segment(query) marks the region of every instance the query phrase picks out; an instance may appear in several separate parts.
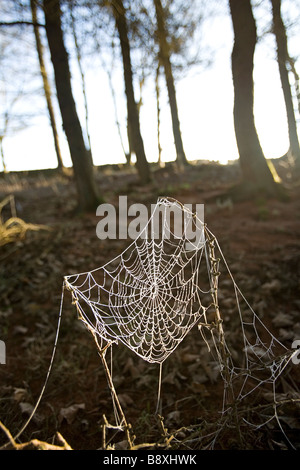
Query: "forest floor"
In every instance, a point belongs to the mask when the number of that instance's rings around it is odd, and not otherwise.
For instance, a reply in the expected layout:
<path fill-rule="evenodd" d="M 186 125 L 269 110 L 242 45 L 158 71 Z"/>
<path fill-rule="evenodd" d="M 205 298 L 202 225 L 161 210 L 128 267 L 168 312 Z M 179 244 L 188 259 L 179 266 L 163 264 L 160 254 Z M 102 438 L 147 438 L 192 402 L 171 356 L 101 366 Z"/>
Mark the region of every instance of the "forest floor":
<path fill-rule="evenodd" d="M 17 214 L 24 222 L 46 226 L 38 230 L 28 230 L 25 236 L 0 246 L 0 339 L 6 343 L 6 364 L 0 365 L 0 420 L 13 436 L 20 430 L 33 409 L 45 382 L 57 330 L 63 279 L 65 275 L 91 270 L 102 265 L 123 251 L 129 240 L 98 240 L 95 227 L 100 219 L 95 214 L 75 215 L 76 191 L 71 177 L 50 170 L 9 174 L 0 178 L 0 201 L 13 194 Z M 133 170 L 109 167 L 97 169 L 97 181 L 106 201 L 118 207 L 119 195 L 128 195 L 128 205 L 135 203 L 154 204 L 159 196 L 170 196 L 184 203 L 205 204 L 205 222 L 218 241 L 238 285 L 249 302 L 274 336 L 290 349 L 293 341 L 300 338 L 300 184 L 293 180 L 289 166 L 284 160 L 277 160 L 276 166 L 289 195 L 287 200 L 266 199 L 259 196 L 254 200 L 236 202 L 222 195 L 241 178 L 236 162 L 225 166 L 214 163 L 200 163 L 179 174 L 171 165 L 162 169 L 153 169 L 153 183 L 141 187 Z M 297 388 L 300 383 L 300 365 L 291 365 L 286 377 L 280 377 L 278 383 L 280 396 L 286 404 L 279 407 L 278 412 L 284 435 L 274 419 L 259 431 L 241 421 L 242 438 L 235 427 L 225 426 L 215 434 L 223 399 L 223 382 L 208 361 L 200 359 L 205 342 L 196 327 L 163 365 L 162 396 L 162 422 L 155 418 L 158 377 L 158 365 L 147 363 L 121 345 L 113 347 L 113 378 L 122 407 L 136 437 L 135 444 L 154 443 L 163 447 L 169 437 L 171 448 L 187 448 L 200 449 L 213 445 L 218 449 L 287 449 L 292 444 L 300 449 L 300 394 Z M 113 407 L 104 371 L 92 337 L 78 318 L 68 291 L 65 296 L 56 354 L 44 395 L 34 417 L 17 442 L 27 442 L 34 439 L 54 444 L 57 430 L 73 449 L 102 449 L 104 417 L 114 425 Z M 124 433 L 107 431 L 107 443 L 120 449 L 126 447 Z M 257 389 L 253 406 L 263 407 L 267 400 L 267 394 L 261 395 Z M 220 307 L 226 309 L 229 299 L 224 296 L 220 300 Z M 0 445 L 7 443 L 7 436 L 0 429 Z M 9 218 L 9 204 L 2 211 L 2 218 Z"/>

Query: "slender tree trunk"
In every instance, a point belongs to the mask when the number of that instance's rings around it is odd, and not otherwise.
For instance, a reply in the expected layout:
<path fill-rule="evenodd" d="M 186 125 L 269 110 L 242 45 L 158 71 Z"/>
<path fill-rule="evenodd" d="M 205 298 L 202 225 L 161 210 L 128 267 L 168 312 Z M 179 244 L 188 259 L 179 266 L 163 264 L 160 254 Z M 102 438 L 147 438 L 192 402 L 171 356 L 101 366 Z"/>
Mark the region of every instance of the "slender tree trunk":
<path fill-rule="evenodd" d="M 260 191 L 268 193 L 274 193 L 276 185 L 273 175 L 263 153 L 259 140 L 255 126 L 254 114 L 253 71 L 253 62 L 254 54 L 257 38 L 255 21 L 254 19 L 250 0 L 229 0 L 234 33 L 234 44 L 232 54 L 232 71 L 234 90 L 234 123 L 240 164 L 244 181 L 243 187 L 253 193 Z"/>
<path fill-rule="evenodd" d="M 4 138 L 6 135 L 9 122 L 9 113 L 7 112 L 5 112 L 5 118 L 3 127 L 2 132 L 0 136 L 0 149 L 1 157 L 3 168 L 3 172 L 6 173 L 7 173 L 6 159 L 5 158 L 3 142 Z"/>
<path fill-rule="evenodd" d="M 47 104 L 48 112 L 53 135 L 54 143 L 57 159 L 59 169 L 63 169 L 63 162 L 60 147 L 53 105 L 52 102 L 52 97 L 50 85 L 45 65 L 43 45 L 42 44 L 39 31 L 39 26 L 37 26 L 37 4 L 36 0 L 30 0 L 32 19 L 34 26 L 34 31 L 37 51 L 38 55 L 40 70 L 43 82 L 43 86 L 46 100 Z"/>
<path fill-rule="evenodd" d="M 126 153 L 126 151 L 121 131 L 120 120 L 119 122 L 117 101 L 114 87 L 113 82 L 113 71 L 115 55 L 115 50 L 114 39 L 111 46 L 112 48 L 111 66 L 110 68 L 106 65 L 105 61 L 101 54 L 101 50 L 99 42 L 97 36 L 93 38 L 96 43 L 97 47 L 100 53 L 101 66 L 106 72 L 108 77 L 108 81 L 110 89 L 113 102 L 115 118 L 115 122 L 116 124 L 119 137 L 124 156 L 126 160 L 126 163 L 129 167 L 130 163 L 130 151 Z M 128 137 L 128 129 L 127 131 L 127 139 Z"/>
<path fill-rule="evenodd" d="M 88 149 L 91 153 L 91 140 L 89 130 L 89 117 L 87 97 L 86 88 L 86 82 L 84 72 L 82 65 L 82 60 L 81 49 L 78 40 L 74 15 L 72 2 L 70 2 L 69 10 L 70 10 L 71 23 L 72 31 L 76 52 L 77 61 L 81 79 L 82 91 L 84 103 L 85 113 L 85 121 L 86 135 L 88 143 L 89 148 Z"/>
<path fill-rule="evenodd" d="M 159 81 L 160 67 L 160 63 L 158 63 L 156 71 L 155 85 L 156 95 L 156 101 L 157 121 L 157 135 L 158 155 L 158 163 L 160 167 L 162 166 L 162 162 L 161 158 L 162 152 L 160 137 L 160 90 Z"/>
<path fill-rule="evenodd" d="M 134 141 L 132 135 L 132 128 L 129 117 L 127 117 L 127 134 L 129 147 L 129 151 L 126 155 L 127 165 L 130 166 L 132 160 L 132 156 L 135 152 L 134 145 Z M 140 109 L 143 103 L 142 102 L 142 89 L 144 81 L 145 80 L 141 80 L 140 83 L 140 98 L 136 105 L 138 114 L 138 118 L 140 119 Z"/>
<path fill-rule="evenodd" d="M 288 58 L 288 62 L 292 73 L 293 73 L 295 83 L 294 84 L 297 101 L 298 113 L 300 116 L 300 88 L 299 81 L 300 83 L 299 75 L 296 69 L 295 64 L 295 59 L 290 56 Z"/>
<path fill-rule="evenodd" d="M 161 0 L 154 0 L 156 14 L 158 39 L 160 51 L 160 61 L 164 68 L 165 75 L 171 113 L 173 132 L 177 157 L 177 162 L 180 167 L 188 165 L 188 161 L 186 157 L 183 145 L 180 127 L 175 86 L 170 58 L 170 54 L 165 24 L 164 13 Z"/>
<path fill-rule="evenodd" d="M 0 136 L 0 151 L 1 157 L 3 168 L 3 172 L 6 173 L 7 173 L 7 169 L 5 159 L 3 144 L 3 138 L 4 137 Z"/>
<path fill-rule="evenodd" d="M 132 136 L 131 122 L 129 118 L 129 116 L 127 116 L 127 130 L 128 148 L 128 153 L 125 153 L 127 166 L 130 166 L 132 162 L 132 156 L 134 153 L 134 144 Z"/>
<path fill-rule="evenodd" d="M 136 164 L 140 178 L 142 183 L 146 183 L 150 181 L 150 168 L 146 158 L 143 141 L 140 130 L 139 114 L 134 95 L 133 82 L 133 77 L 130 52 L 130 48 L 128 36 L 128 31 L 123 0 L 113 0 L 112 6 L 120 41 L 123 62 L 124 74 L 125 90 L 127 101 L 127 106 L 128 124 L 129 141 L 136 155 Z"/>
<path fill-rule="evenodd" d="M 281 82 L 285 103 L 287 117 L 290 146 L 290 151 L 295 161 L 297 167 L 300 168 L 300 149 L 297 128 L 292 95 L 287 66 L 289 59 L 287 37 L 285 27 L 281 15 L 281 0 L 271 0 L 273 17 L 273 31 L 276 37 L 277 49 L 277 58 Z"/>
<path fill-rule="evenodd" d="M 62 117 L 64 131 L 65 131 L 73 164 L 74 174 L 77 187 L 79 203 L 79 209 L 84 211 L 93 210 L 100 203 L 95 184 L 92 158 L 85 146 L 81 127 L 77 112 L 71 86 L 71 79 L 67 52 L 65 48 L 61 23 L 61 17 L 60 0 L 43 0 L 46 26 L 46 32 L 54 70 L 57 95 Z"/>

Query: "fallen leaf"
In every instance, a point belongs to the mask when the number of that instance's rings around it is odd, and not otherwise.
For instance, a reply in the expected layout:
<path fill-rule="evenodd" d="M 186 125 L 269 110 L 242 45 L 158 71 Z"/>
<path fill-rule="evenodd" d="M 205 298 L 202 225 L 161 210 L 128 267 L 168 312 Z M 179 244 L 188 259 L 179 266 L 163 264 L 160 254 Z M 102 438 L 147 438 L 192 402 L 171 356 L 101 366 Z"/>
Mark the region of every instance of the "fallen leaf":
<path fill-rule="evenodd" d="M 127 450 L 128 448 L 128 441 L 126 440 L 122 440 L 124 441 L 117 442 L 115 445 L 115 449 L 118 450 Z"/>
<path fill-rule="evenodd" d="M 294 322 L 292 318 L 289 314 L 284 313 L 280 312 L 282 313 L 278 313 L 273 319 L 272 322 L 275 327 L 286 327 L 290 326 L 294 324 Z"/>
<path fill-rule="evenodd" d="M 203 397 L 208 397 L 209 395 L 209 393 L 205 385 L 201 383 L 198 383 L 194 382 L 190 385 L 190 390 L 191 388 L 192 392 L 198 395 L 199 394 Z"/>
<path fill-rule="evenodd" d="M 85 409 L 85 405 L 86 404 L 83 403 L 79 404 L 75 404 L 70 406 L 66 408 L 63 408 L 60 410 L 58 420 L 59 418 L 59 423 L 61 424 L 64 419 L 66 420 L 68 424 L 72 424 L 74 421 L 79 410 L 84 409 Z"/>
<path fill-rule="evenodd" d="M 20 402 L 19 404 L 22 414 L 23 414 L 29 417 L 32 413 L 34 409 L 34 406 L 31 404 L 27 402 Z M 44 417 L 36 412 L 35 412 L 32 418 L 33 421 L 37 424 L 41 424 L 44 419 Z"/>
<path fill-rule="evenodd" d="M 280 291 L 282 287 L 282 283 L 278 280 L 277 279 L 273 279 L 272 281 L 264 283 L 261 287 L 261 288 L 264 293 L 265 294 L 269 294 L 273 293 L 278 292 Z"/>
<path fill-rule="evenodd" d="M 179 424 L 180 420 L 180 411 L 172 411 L 174 412 L 170 412 L 166 417 L 166 425 L 169 426 L 177 424 Z"/>
<path fill-rule="evenodd" d="M 128 371 L 132 377 L 132 378 L 136 378 L 136 377 L 140 376 L 140 372 L 138 368 L 134 365 L 133 360 L 132 358 L 128 358 L 126 365 L 125 363 L 124 371 L 125 375 Z"/>
<path fill-rule="evenodd" d="M 26 334 L 28 332 L 28 328 L 21 325 L 18 325 L 14 327 L 14 333 L 19 334 Z"/>
<path fill-rule="evenodd" d="M 133 399 L 128 395 L 126 394 L 121 394 L 117 396 L 121 404 L 121 406 L 125 408 L 130 405 L 133 405 L 134 403 Z"/>
<path fill-rule="evenodd" d="M 26 390 L 27 389 L 19 388 L 15 388 L 13 394 L 13 399 L 18 403 L 28 398 L 28 394 Z"/>
<path fill-rule="evenodd" d="M 33 405 L 27 402 L 20 402 L 19 404 L 22 414 L 25 414 L 29 416 L 32 412 L 34 407 L 33 406 Z"/>
<path fill-rule="evenodd" d="M 199 361 L 199 355 L 197 354 L 188 353 L 184 353 L 181 358 L 182 362 L 182 363 L 186 364 L 187 363 L 191 363 Z"/>

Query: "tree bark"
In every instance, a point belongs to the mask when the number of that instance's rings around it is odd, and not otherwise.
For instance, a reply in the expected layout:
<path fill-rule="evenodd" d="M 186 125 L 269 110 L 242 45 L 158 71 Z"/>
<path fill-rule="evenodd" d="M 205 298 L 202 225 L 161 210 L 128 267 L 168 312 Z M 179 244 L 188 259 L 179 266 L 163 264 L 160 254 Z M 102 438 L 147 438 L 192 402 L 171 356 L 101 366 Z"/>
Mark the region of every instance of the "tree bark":
<path fill-rule="evenodd" d="M 180 167 L 188 165 L 188 161 L 186 157 L 183 145 L 180 127 L 176 94 L 175 86 L 170 57 L 170 52 L 167 38 L 167 34 L 165 24 L 164 13 L 161 0 L 154 0 L 156 14 L 158 39 L 160 51 L 160 61 L 164 68 L 165 75 L 168 94 L 171 113 L 173 132 L 177 157 L 177 162 Z"/>
<path fill-rule="evenodd" d="M 71 85 L 71 79 L 67 52 L 64 43 L 63 33 L 61 25 L 61 17 L 60 0 L 43 0 L 46 26 L 46 32 L 54 70 L 57 95 L 61 113 L 64 131 L 65 131 L 70 151 L 77 188 L 79 208 L 82 211 L 94 210 L 100 201 L 96 188 L 93 170 L 93 164 L 91 155 L 85 147 L 82 131 L 76 108 Z"/>
<path fill-rule="evenodd" d="M 123 0 L 113 0 L 112 2 L 113 12 L 115 19 L 119 37 L 123 62 L 125 88 L 125 92 L 127 101 L 128 129 L 129 137 L 129 141 L 136 155 L 136 165 L 142 183 L 148 183 L 150 180 L 150 168 L 146 158 L 143 141 L 141 134 L 140 127 L 139 115 L 134 95 L 133 82 L 133 76 L 128 35 L 128 31 Z"/>
<path fill-rule="evenodd" d="M 52 97 L 50 85 L 45 65 L 44 56 L 43 46 L 41 40 L 39 30 L 39 26 L 37 26 L 37 7 L 36 0 L 30 0 L 32 19 L 34 27 L 34 31 L 37 51 L 38 55 L 40 70 L 43 82 L 43 86 L 46 100 L 49 117 L 53 135 L 54 143 L 57 159 L 59 169 L 63 169 L 63 162 L 60 147 L 58 134 L 57 129 L 55 116 L 52 101 Z"/>
<path fill-rule="evenodd" d="M 234 32 L 234 44 L 232 54 L 232 71 L 234 91 L 234 123 L 240 163 L 243 177 L 243 187 L 251 193 L 256 193 L 260 191 L 267 193 L 274 193 L 276 185 L 272 172 L 265 158 L 260 144 L 255 125 L 254 114 L 254 102 L 253 63 L 254 53 L 257 39 L 255 19 L 254 19 L 250 0 L 229 0 L 230 9 Z"/>
<path fill-rule="evenodd" d="M 287 117 L 289 137 L 290 147 L 290 152 L 294 159 L 296 166 L 300 169 L 300 149 L 297 131 L 297 127 L 292 96 L 287 65 L 289 61 L 288 44 L 285 26 L 284 25 L 281 14 L 281 0 L 271 0 L 272 5 L 273 23 L 273 33 L 275 34 L 277 47 L 277 58 L 281 82 L 285 103 Z"/>

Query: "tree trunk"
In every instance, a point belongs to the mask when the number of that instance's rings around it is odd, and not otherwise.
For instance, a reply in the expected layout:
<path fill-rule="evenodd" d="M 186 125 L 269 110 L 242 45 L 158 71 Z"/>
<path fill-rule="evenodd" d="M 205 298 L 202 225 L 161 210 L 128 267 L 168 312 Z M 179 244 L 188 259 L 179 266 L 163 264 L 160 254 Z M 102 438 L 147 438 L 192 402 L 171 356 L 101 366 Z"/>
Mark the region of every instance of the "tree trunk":
<path fill-rule="evenodd" d="M 43 46 L 41 40 L 39 30 L 39 26 L 37 26 L 37 5 L 36 0 L 30 0 L 32 19 L 34 26 L 34 31 L 37 51 L 38 55 L 40 70 L 43 82 L 43 86 L 47 105 L 49 117 L 53 135 L 54 143 L 57 159 L 59 169 L 62 169 L 64 165 L 63 164 L 59 141 L 54 111 L 52 103 L 52 99 L 51 90 L 46 69 L 45 65 L 44 56 Z"/>
<path fill-rule="evenodd" d="M 170 54 L 165 24 L 164 13 L 161 0 L 154 0 L 156 14 L 158 39 L 160 51 L 160 61 L 164 68 L 165 75 L 171 113 L 173 132 L 177 157 L 177 162 L 180 167 L 185 166 L 189 164 L 184 151 L 180 127 L 175 86 L 170 58 Z"/>
<path fill-rule="evenodd" d="M 136 155 L 136 165 L 142 183 L 146 183 L 150 181 L 150 168 L 146 158 L 143 141 L 140 130 L 139 115 L 134 95 L 133 82 L 133 77 L 130 53 L 130 49 L 125 11 L 123 0 L 113 0 L 112 5 L 114 15 L 119 36 L 123 62 L 125 90 L 127 101 L 128 128 L 129 136 L 129 141 Z"/>
<path fill-rule="evenodd" d="M 1 157 L 3 168 L 3 172 L 6 173 L 7 173 L 7 169 L 5 159 L 3 145 L 3 138 L 4 137 L 0 136 L 0 151 Z"/>
<path fill-rule="evenodd" d="M 298 112 L 300 116 L 300 82 L 299 75 L 296 69 L 295 64 L 295 59 L 293 58 L 289 55 L 288 57 L 288 61 L 291 71 L 293 74 L 295 83 L 294 84 L 295 91 L 296 95 L 298 111 Z"/>
<path fill-rule="evenodd" d="M 86 88 L 86 82 L 84 72 L 82 65 L 82 61 L 81 50 L 78 40 L 74 15 L 72 2 L 70 2 L 69 8 L 70 12 L 72 32 L 73 36 L 76 53 L 77 61 L 81 79 L 82 91 L 84 103 L 85 115 L 85 119 L 86 135 L 88 143 L 88 151 L 91 152 L 91 140 L 89 130 L 89 117 L 87 97 Z"/>
<path fill-rule="evenodd" d="M 158 164 L 161 168 L 162 164 L 162 160 L 161 158 L 162 154 L 162 150 L 160 138 L 160 90 L 159 81 L 160 67 L 160 63 L 158 63 L 156 71 L 155 85 L 156 95 L 156 101 L 157 121 L 157 136 L 158 156 Z"/>
<path fill-rule="evenodd" d="M 62 117 L 64 131 L 65 131 L 70 151 L 78 193 L 79 209 L 83 211 L 94 210 L 98 205 L 100 200 L 98 196 L 95 184 L 92 158 L 85 146 L 81 127 L 76 108 L 71 86 L 71 79 L 67 52 L 65 48 L 61 23 L 61 17 L 60 0 L 43 0 L 46 26 L 46 32 L 54 70 L 57 95 Z"/>
<path fill-rule="evenodd" d="M 285 27 L 281 15 L 281 0 L 271 0 L 272 5 L 273 23 L 273 31 L 276 37 L 277 49 L 277 58 L 281 82 L 285 103 L 287 117 L 290 146 L 290 151 L 298 168 L 300 167 L 300 149 L 297 131 L 297 127 L 292 96 L 287 67 L 289 60 L 287 37 Z"/>
<path fill-rule="evenodd" d="M 276 185 L 273 175 L 263 153 L 259 140 L 255 126 L 254 116 L 253 75 L 253 60 L 257 37 L 256 32 L 256 27 L 250 0 L 229 0 L 234 33 L 234 44 L 232 54 L 232 71 L 234 91 L 234 123 L 240 163 L 243 177 L 243 188 L 251 193 L 256 193 L 260 191 L 265 193 L 274 194 Z"/>

